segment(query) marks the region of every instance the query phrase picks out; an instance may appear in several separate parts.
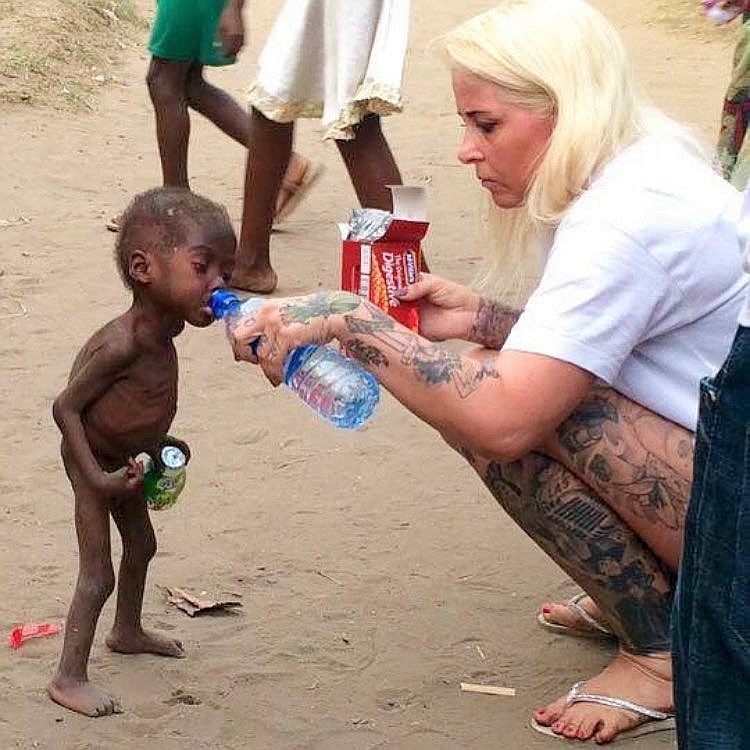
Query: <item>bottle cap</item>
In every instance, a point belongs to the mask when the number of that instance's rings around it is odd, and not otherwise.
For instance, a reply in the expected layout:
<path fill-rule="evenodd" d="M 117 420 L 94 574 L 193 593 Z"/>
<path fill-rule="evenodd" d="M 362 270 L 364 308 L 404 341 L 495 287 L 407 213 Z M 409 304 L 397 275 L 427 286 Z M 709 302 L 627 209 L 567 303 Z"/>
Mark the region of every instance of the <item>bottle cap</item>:
<path fill-rule="evenodd" d="M 215 319 L 219 319 L 223 318 L 228 314 L 238 312 L 240 305 L 240 301 L 232 292 L 227 289 L 215 289 L 212 293 L 209 299 L 209 306 Z"/>
<path fill-rule="evenodd" d="M 182 450 L 176 446 L 172 445 L 165 445 L 162 449 L 160 455 L 161 462 L 167 469 L 178 469 L 184 467 L 187 462 L 186 456 Z"/>

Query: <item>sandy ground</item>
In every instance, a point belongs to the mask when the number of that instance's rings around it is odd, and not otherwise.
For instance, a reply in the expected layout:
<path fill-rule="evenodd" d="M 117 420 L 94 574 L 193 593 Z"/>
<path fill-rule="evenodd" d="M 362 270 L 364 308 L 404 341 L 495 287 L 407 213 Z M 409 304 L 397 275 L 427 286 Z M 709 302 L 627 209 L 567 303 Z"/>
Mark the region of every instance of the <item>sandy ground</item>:
<path fill-rule="evenodd" d="M 15 652 L 0 644 L 0 748 L 110 749 L 137 746 L 162 750 L 217 748 L 369 749 L 544 748 L 555 744 L 527 728 L 531 709 L 604 665 L 610 654 L 598 644 L 552 635 L 535 625 L 538 602 L 571 593 L 573 585 L 504 516 L 469 469 L 426 427 L 385 397 L 377 419 L 358 434 L 343 434 L 318 421 L 288 393 L 271 390 L 257 372 L 231 362 L 219 327 L 180 335 L 181 405 L 173 432 L 190 441 L 194 454 L 187 488 L 177 509 L 153 515 L 161 550 L 150 569 L 144 608 L 145 622 L 183 637 L 190 657 L 181 661 L 110 654 L 102 642 L 112 616 L 111 601 L 104 610 L 91 661 L 91 677 L 119 695 L 126 713 L 112 718 L 89 720 L 52 705 L 42 689 L 56 662 L 62 638 L 40 639 Z M 63 385 L 73 356 L 88 334 L 128 304 L 112 262 L 112 238 L 103 222 L 134 193 L 159 182 L 151 111 L 143 81 L 148 56 L 139 49 L 127 55 L 118 85 L 105 86 L 98 111 L 76 116 L 17 107 L 0 112 L 0 220 L 28 219 L 0 229 L 0 386 L 2 462 L 0 469 L 0 624 L 4 634 L 16 622 L 64 617 L 77 570 L 70 490 L 58 460 L 58 435 L 50 414 L 51 401 Z M 435 272 L 469 282 L 484 243 L 479 215 L 479 191 L 454 158 L 459 135 L 446 75 L 424 50 L 429 40 L 461 19 L 492 5 L 491 1 L 414 0 L 405 112 L 388 120 L 386 129 L 407 181 L 428 184 L 432 225 L 427 246 Z M 712 141 L 731 54 L 730 32 L 694 38 L 649 21 L 633 0 L 600 0 L 600 4 L 621 29 L 650 96 Z M 314 123 L 301 123 L 299 149 L 326 163 L 327 170 L 314 194 L 273 239 L 281 295 L 336 285 L 338 269 L 335 221 L 345 218 L 355 198 L 334 148 L 321 144 Z M 244 158 L 242 150 L 195 117 L 191 171 L 193 188 L 226 203 L 237 220 Z M 190 618 L 165 602 L 164 585 L 239 592 L 245 604 L 238 614 Z M 251 40 L 238 66 L 215 73 L 214 80 L 241 98 L 278 1 L 254 0 Z M 461 680 L 516 687 L 516 698 L 461 694 Z M 669 736 L 631 742 L 633 748 L 670 747 Z"/>

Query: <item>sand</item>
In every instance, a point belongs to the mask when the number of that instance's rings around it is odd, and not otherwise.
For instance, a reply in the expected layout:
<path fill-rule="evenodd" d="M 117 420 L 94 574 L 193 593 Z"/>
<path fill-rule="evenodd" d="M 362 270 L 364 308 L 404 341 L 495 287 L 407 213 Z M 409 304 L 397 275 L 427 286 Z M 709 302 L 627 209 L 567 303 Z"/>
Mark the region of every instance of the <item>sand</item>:
<path fill-rule="evenodd" d="M 530 711 L 604 665 L 611 653 L 600 644 L 553 635 L 535 624 L 538 603 L 574 592 L 571 582 L 509 521 L 467 466 L 433 432 L 385 396 L 377 418 L 360 433 L 340 433 L 312 416 L 290 393 L 271 389 L 257 371 L 230 360 L 221 329 L 187 330 L 177 341 L 181 366 L 180 407 L 173 430 L 194 449 L 187 488 L 177 508 L 153 515 L 160 549 L 150 569 L 144 605 L 144 622 L 182 637 L 190 655 L 184 660 L 111 654 L 102 643 L 112 617 L 112 601 L 103 612 L 90 663 L 91 677 L 121 698 L 124 714 L 102 719 L 86 719 L 50 703 L 43 689 L 63 642 L 60 635 L 31 642 L 15 652 L 0 643 L 0 748 L 92 749 L 137 747 L 176 750 L 267 748 L 369 749 L 544 748 L 556 743 L 528 729 Z M 76 116 L 23 107 L 3 109 L 0 144 L 0 350 L 3 460 L 0 470 L 0 625 L 4 634 L 17 622 L 64 618 L 77 570 L 71 494 L 58 457 L 58 435 L 49 411 L 79 347 L 89 334 L 129 302 L 111 262 L 113 239 L 103 224 L 132 194 L 160 182 L 152 115 L 143 80 L 148 56 L 142 49 L 127 53 L 117 84 L 104 85 L 97 110 Z M 435 273 L 470 282 L 484 244 L 479 189 L 454 157 L 459 133 L 446 74 L 425 51 L 427 41 L 492 1 L 414 0 L 404 114 L 389 118 L 385 128 L 407 181 L 428 186 L 432 225 L 426 245 Z M 650 96 L 712 142 L 731 57 L 731 33 L 695 36 L 653 21 L 634 0 L 598 1 L 622 31 Z M 334 146 L 321 144 L 315 123 L 300 123 L 298 147 L 328 167 L 313 194 L 272 239 L 281 296 L 336 285 L 339 265 L 335 222 L 346 218 L 355 198 Z M 191 151 L 192 187 L 225 203 L 238 221 L 244 158 L 242 149 L 196 116 Z M 241 98 L 278 2 L 253 0 L 250 41 L 238 66 L 213 73 L 213 80 Z M 238 593 L 245 604 L 238 612 L 190 617 L 166 602 L 163 586 Z M 461 693 L 461 681 L 515 687 L 515 697 Z M 652 737 L 631 743 L 634 748 L 670 747 L 670 737 Z"/>

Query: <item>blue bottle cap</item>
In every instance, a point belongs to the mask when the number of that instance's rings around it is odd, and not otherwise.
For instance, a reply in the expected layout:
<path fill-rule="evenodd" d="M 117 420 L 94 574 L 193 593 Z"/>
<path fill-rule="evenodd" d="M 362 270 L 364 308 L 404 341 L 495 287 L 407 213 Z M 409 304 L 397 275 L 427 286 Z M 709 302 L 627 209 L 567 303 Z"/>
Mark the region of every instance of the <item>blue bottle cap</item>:
<path fill-rule="evenodd" d="M 215 319 L 222 319 L 228 314 L 238 312 L 240 307 L 240 302 L 236 295 L 227 289 L 215 289 L 212 293 L 209 299 L 209 306 Z"/>

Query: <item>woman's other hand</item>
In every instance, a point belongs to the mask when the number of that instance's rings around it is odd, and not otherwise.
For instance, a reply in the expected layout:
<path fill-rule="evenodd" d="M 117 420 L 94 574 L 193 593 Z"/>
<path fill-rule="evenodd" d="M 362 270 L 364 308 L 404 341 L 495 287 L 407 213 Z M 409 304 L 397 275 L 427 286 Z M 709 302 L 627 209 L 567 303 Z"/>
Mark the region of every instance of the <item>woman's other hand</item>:
<path fill-rule="evenodd" d="M 419 334 L 433 341 L 441 341 L 451 339 L 468 339 L 479 304 L 480 298 L 476 293 L 464 286 L 427 273 L 422 273 L 420 280 L 400 290 L 396 294 L 400 300 L 418 303 L 420 316 Z"/>

